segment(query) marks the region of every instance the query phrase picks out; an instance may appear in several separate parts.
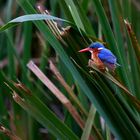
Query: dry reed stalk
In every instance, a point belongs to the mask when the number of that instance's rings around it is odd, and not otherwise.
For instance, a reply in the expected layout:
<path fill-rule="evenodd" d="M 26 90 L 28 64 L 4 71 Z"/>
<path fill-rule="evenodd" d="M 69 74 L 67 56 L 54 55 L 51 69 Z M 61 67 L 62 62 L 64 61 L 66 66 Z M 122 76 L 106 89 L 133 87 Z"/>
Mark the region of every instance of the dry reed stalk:
<path fill-rule="evenodd" d="M 58 80 L 61 84 L 66 90 L 69 94 L 70 96 L 77 105 L 81 111 L 83 114 L 84 112 L 85 117 L 86 115 L 87 117 L 88 113 L 84 108 L 80 102 L 75 94 L 72 89 L 66 82 L 56 67 L 50 59 L 49 61 L 49 66 L 51 70 L 57 78 Z"/>
<path fill-rule="evenodd" d="M 0 132 L 1 132 L 7 136 L 12 140 L 21 140 L 21 138 L 20 138 L 14 134 L 9 130 L 2 125 L 0 123 Z"/>
<path fill-rule="evenodd" d="M 55 86 L 43 72 L 32 62 L 34 61 L 30 61 L 27 65 L 28 68 L 36 75 L 49 90 L 54 94 L 57 98 L 68 110 L 77 123 L 81 128 L 83 130 L 85 126 L 85 122 L 84 122 L 79 114 L 75 108 L 71 103 L 66 96 L 64 96 L 62 92 Z M 94 139 L 91 135 L 89 139 L 92 140 Z"/>

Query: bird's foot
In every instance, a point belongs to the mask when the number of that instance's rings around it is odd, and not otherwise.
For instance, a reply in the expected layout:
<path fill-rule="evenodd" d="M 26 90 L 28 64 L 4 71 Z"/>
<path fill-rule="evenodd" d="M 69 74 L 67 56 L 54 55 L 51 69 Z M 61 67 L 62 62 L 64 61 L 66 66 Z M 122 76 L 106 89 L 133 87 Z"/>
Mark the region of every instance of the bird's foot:
<path fill-rule="evenodd" d="M 96 64 L 95 61 L 94 61 L 91 59 L 89 59 L 88 64 L 89 67 L 95 66 L 96 68 Z"/>
<path fill-rule="evenodd" d="M 95 67 L 99 69 L 100 71 L 105 72 L 106 70 L 106 69 L 103 63 L 96 63 L 94 60 L 90 59 L 89 58 L 88 65 L 90 67 Z"/>

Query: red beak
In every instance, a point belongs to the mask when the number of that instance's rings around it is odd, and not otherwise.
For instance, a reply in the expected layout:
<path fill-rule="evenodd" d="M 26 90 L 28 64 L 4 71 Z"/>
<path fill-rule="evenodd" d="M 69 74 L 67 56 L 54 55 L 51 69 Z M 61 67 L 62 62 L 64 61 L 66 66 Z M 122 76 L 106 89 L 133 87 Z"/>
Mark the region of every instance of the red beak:
<path fill-rule="evenodd" d="M 90 48 L 86 48 L 84 49 L 77 51 L 79 52 L 86 52 L 90 50 Z"/>

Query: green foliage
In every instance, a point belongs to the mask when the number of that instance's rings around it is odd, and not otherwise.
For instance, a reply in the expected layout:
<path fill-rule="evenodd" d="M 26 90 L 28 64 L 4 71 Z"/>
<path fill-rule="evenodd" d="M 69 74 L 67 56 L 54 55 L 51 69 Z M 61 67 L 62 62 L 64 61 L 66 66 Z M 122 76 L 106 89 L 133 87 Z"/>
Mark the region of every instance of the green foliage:
<path fill-rule="evenodd" d="M 0 55 L 1 61 L 0 66 L 1 70 L 0 75 L 0 81 L 1 85 L 0 94 L 0 125 L 0 140 L 7 140 L 8 137 L 18 139 L 46 139 L 42 136 L 48 137 L 48 139 L 75 139 L 90 140 L 95 139 L 100 140 L 104 139 L 111 140 L 111 135 L 118 139 L 123 139 L 136 140 L 140 139 L 140 93 L 140 56 L 139 36 L 139 28 L 134 23 L 130 24 L 125 18 L 129 20 L 133 19 L 133 14 L 138 15 L 138 13 L 133 13 L 135 7 L 130 0 L 120 1 L 113 1 L 109 0 L 105 2 L 98 0 L 51 0 L 49 5 L 47 1 L 42 5 L 37 6 L 38 9 L 34 9 L 37 2 L 35 0 L 31 1 L 25 0 L 8 0 L 6 4 L 0 3 L 1 6 L 8 10 L 1 14 L 1 20 L 8 22 L 0 27 Z M 116 68 L 115 74 L 107 71 L 103 72 L 95 67 L 87 67 L 89 57 L 84 54 L 78 54 L 79 50 L 88 46 L 92 41 L 101 41 L 117 56 L 118 62 L 121 66 Z M 60 98 L 56 99 L 57 90 L 55 90 L 55 94 L 45 87 L 28 69 L 27 64 L 31 59 L 39 65 L 44 72 L 51 80 L 57 88 L 58 87 L 73 107 L 72 107 Z M 61 76 L 56 72 L 50 72 L 49 61 L 55 63 Z M 51 15 L 44 11 L 46 5 L 50 9 Z M 11 9 L 15 6 L 16 10 Z M 97 39 L 98 35 L 102 38 Z M 22 16 L 18 14 L 22 12 Z M 140 22 L 137 18 L 136 22 Z M 80 121 L 76 120 L 80 117 Z M 14 19 L 11 17 L 17 17 Z"/>

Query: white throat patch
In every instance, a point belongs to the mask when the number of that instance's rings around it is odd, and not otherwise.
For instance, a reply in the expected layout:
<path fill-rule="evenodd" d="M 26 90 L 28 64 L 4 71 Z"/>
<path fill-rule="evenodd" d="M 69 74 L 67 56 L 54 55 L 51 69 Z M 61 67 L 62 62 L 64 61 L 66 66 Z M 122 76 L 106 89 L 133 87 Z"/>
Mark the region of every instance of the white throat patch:
<path fill-rule="evenodd" d="M 102 48 L 98 48 L 98 50 L 101 50 L 105 48 L 100 47 Z"/>

